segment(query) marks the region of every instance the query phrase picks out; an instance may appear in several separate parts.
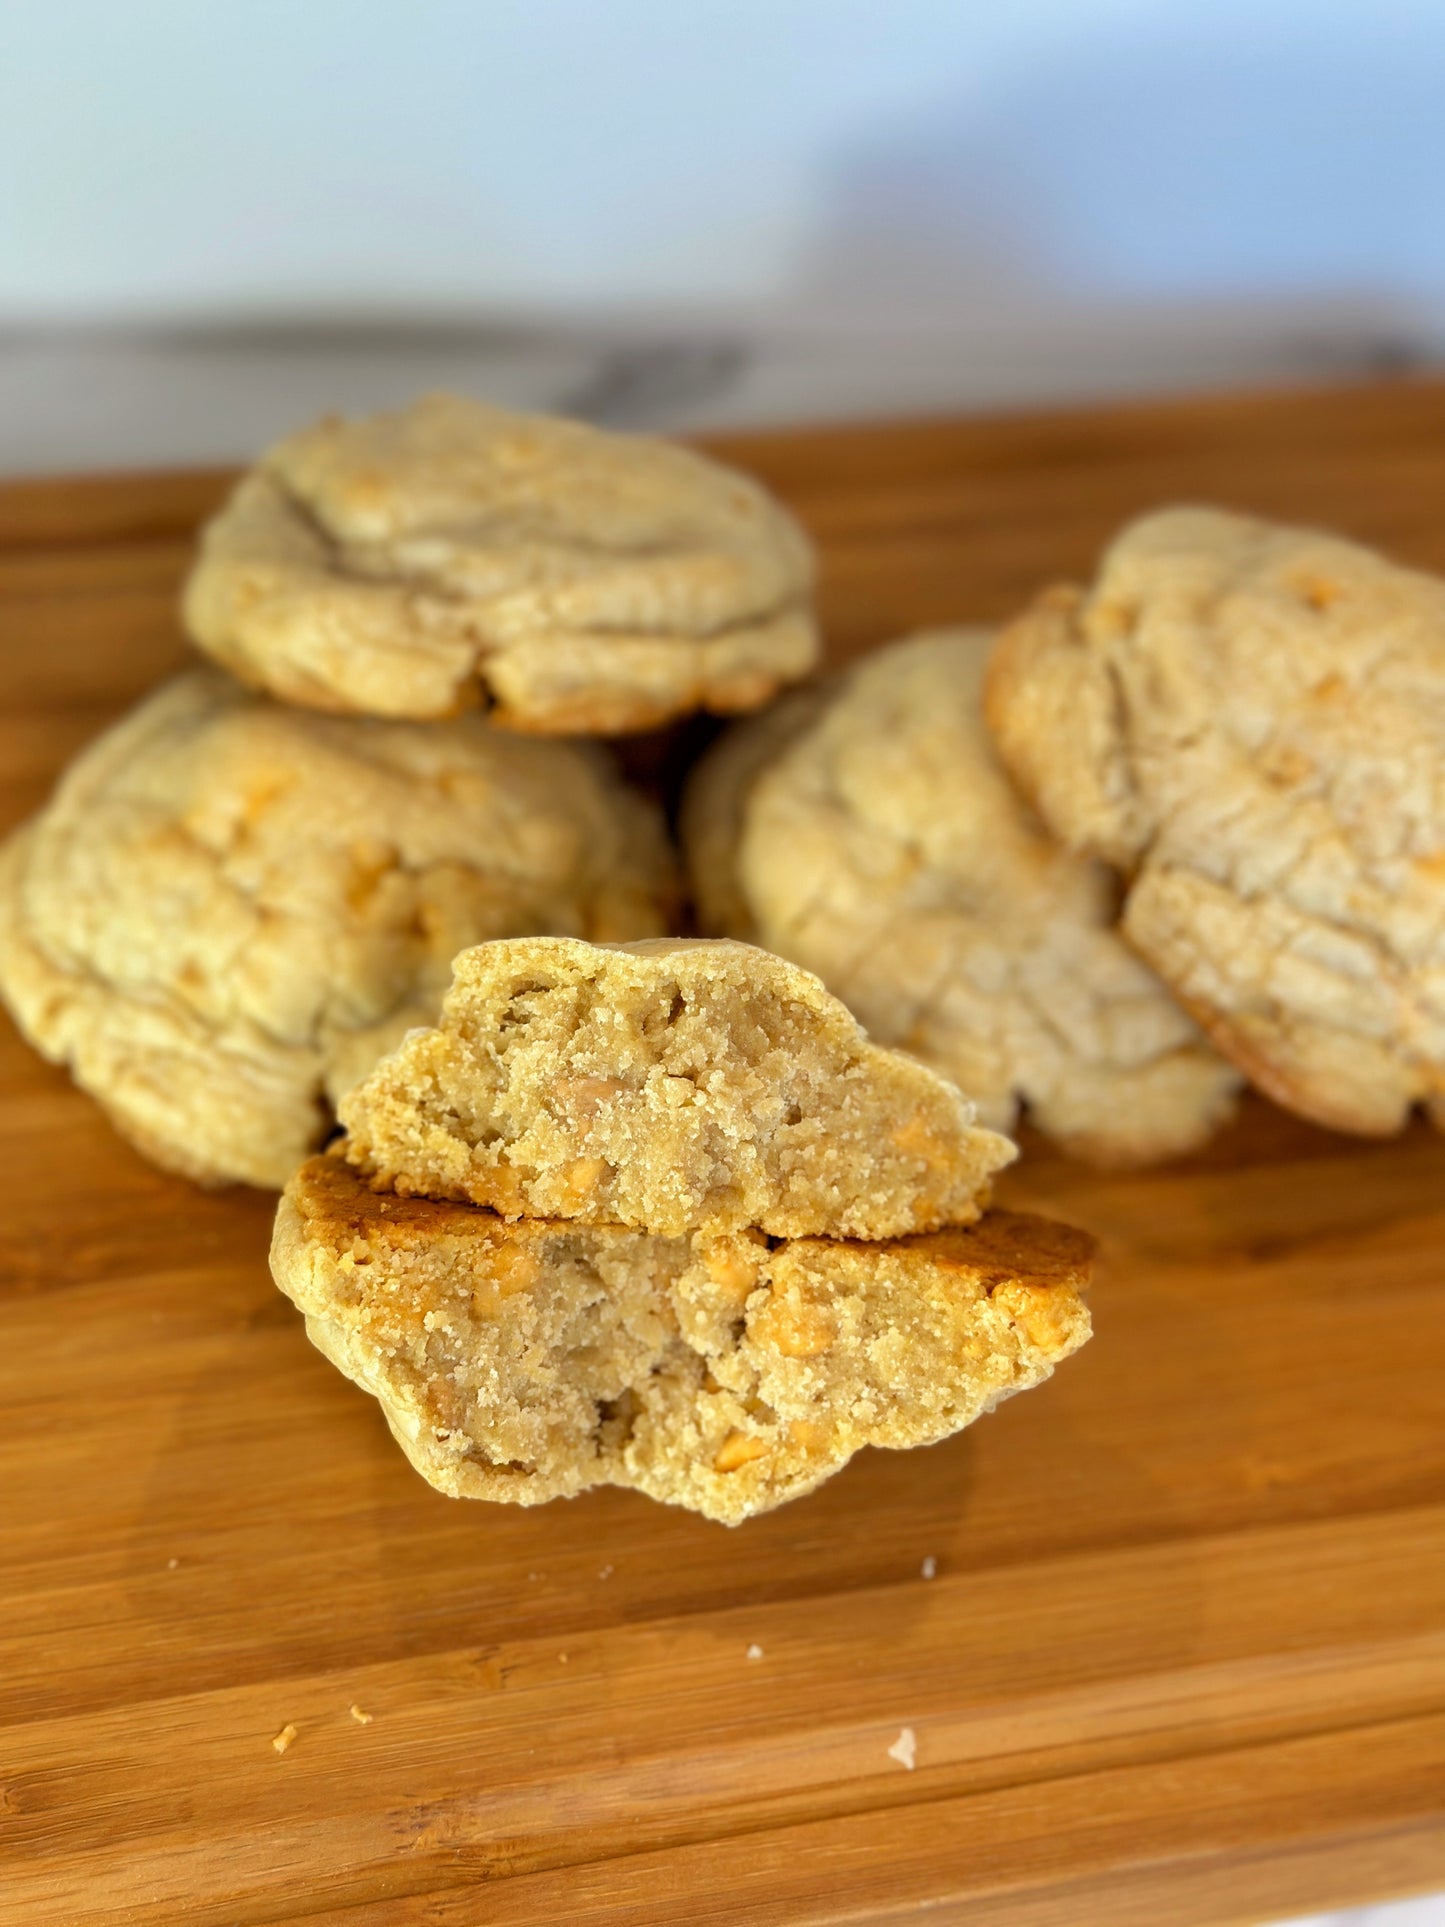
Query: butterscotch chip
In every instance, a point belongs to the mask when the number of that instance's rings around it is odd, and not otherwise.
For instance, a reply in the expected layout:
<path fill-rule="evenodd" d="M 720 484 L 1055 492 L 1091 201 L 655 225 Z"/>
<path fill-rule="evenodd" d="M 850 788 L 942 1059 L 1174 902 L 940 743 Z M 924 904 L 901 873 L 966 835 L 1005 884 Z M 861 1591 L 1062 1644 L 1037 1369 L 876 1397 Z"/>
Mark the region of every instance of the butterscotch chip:
<path fill-rule="evenodd" d="M 734 1523 L 812 1490 L 865 1445 L 905 1448 L 945 1438 L 1014 1393 L 1039 1383 L 1090 1335 L 1084 1302 L 1092 1245 L 1082 1233 L 1035 1218 L 994 1211 L 974 1225 L 878 1244 L 807 1238 L 775 1245 L 755 1236 L 663 1236 L 613 1225 L 526 1219 L 510 1223 L 477 1206 L 377 1193 L 335 1154 L 311 1159 L 288 1184 L 277 1218 L 271 1261 L 278 1284 L 304 1312 L 312 1342 L 376 1399 L 413 1466 L 442 1492 L 530 1505 L 610 1483 Z M 807 1307 L 826 1343 L 787 1343 L 799 1306 Z M 732 1281 L 736 1261 L 754 1280 L 741 1304 Z"/>
<path fill-rule="evenodd" d="M 682 820 L 694 892 L 706 928 L 752 939 L 816 972 L 882 1043 L 905 1047 L 956 1081 L 976 1103 L 983 1122 L 1008 1130 L 1023 1101 L 1040 1127 L 1076 1152 L 1104 1163 L 1138 1163 L 1194 1148 L 1229 1114 L 1238 1078 L 1115 929 L 1114 882 L 1104 867 L 1058 847 L 1013 792 L 988 743 L 979 701 L 991 637 L 978 629 L 923 634 L 878 652 L 829 692 L 802 694 L 727 733 L 693 777 Z"/>
<path fill-rule="evenodd" d="M 482 938 L 540 929 L 620 939 L 664 930 L 672 873 L 660 824 L 651 808 L 624 788 L 598 747 L 516 739 L 473 717 L 427 726 L 290 711 L 207 668 L 178 678 L 157 692 L 76 760 L 45 810 L 0 851 L 0 990 L 26 1035 L 103 1104 L 121 1130 L 157 1161 L 205 1181 L 241 1180 L 278 1187 L 329 1127 L 333 1101 L 410 1027 L 435 1017 L 456 950 Z"/>
<path fill-rule="evenodd" d="M 478 702 L 495 704 L 498 721 L 534 731 L 603 734 L 646 728 L 694 710 L 747 711 L 808 671 L 818 651 L 810 603 L 812 555 L 799 527 L 756 482 L 680 446 L 434 394 L 401 411 L 354 422 L 332 417 L 270 449 L 207 530 L 183 599 L 186 624 L 199 644 L 239 676 L 295 703 L 408 718 L 441 717 Z"/>
<path fill-rule="evenodd" d="M 1007 1139 L 974 1126 L 972 1107 L 953 1085 L 913 1059 L 871 1044 L 846 1009 L 809 973 L 751 946 L 727 942 L 664 941 L 605 947 L 568 939 L 530 938 L 485 944 L 461 954 L 437 1026 L 410 1034 L 340 1105 L 348 1158 L 367 1175 L 400 1192 L 486 1204 L 503 1214 L 635 1226 L 664 1235 L 758 1228 L 771 1235 L 886 1237 L 977 1217 L 993 1174 L 1015 1154 Z"/>
<path fill-rule="evenodd" d="M 1276 1101 L 1332 1127 L 1368 1134 L 1396 1131 L 1418 1101 L 1445 1122 L 1445 785 L 1445 584 L 1336 537 L 1207 509 L 1174 509 L 1133 523 L 1105 554 L 1091 590 L 1052 589 L 1001 638 L 988 683 L 988 714 L 1002 753 L 1057 835 L 1126 872 L 1123 931 L 1230 1058 Z"/>

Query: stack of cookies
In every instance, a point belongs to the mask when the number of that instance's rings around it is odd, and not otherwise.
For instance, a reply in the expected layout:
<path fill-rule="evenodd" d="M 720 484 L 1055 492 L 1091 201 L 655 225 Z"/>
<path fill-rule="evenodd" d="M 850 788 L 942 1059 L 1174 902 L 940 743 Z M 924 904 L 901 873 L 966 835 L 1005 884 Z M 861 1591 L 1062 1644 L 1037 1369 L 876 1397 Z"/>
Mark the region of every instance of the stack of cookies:
<path fill-rule="evenodd" d="M 811 1489 L 865 1443 L 904 1447 L 942 1437 L 1046 1374 L 1088 1336 L 1086 1238 L 984 1207 L 1021 1110 L 1072 1153 L 1102 1164 L 1141 1163 L 1195 1149 L 1228 1117 L 1245 1076 L 1310 1116 L 1381 1131 L 1445 1088 L 1437 651 L 1445 591 L 1348 545 L 1202 511 L 1154 516 L 1119 540 L 1093 592 L 1051 591 L 1004 636 L 945 629 L 893 645 L 840 679 L 799 688 L 818 656 L 807 540 L 757 484 L 682 448 L 435 396 L 395 415 L 317 425 L 267 453 L 206 531 L 183 597 L 188 632 L 212 660 L 155 692 L 67 771 L 49 807 L 0 849 L 0 989 L 31 1041 L 70 1070 L 147 1155 L 198 1180 L 284 1187 L 273 1265 L 323 1351 L 377 1396 L 414 1463 L 444 1491 L 533 1503 L 597 1484 L 625 1485 L 732 1522 Z M 665 823 L 596 739 L 660 727 L 697 711 L 749 712 L 692 774 L 682 821 L 702 943 L 668 941 L 683 907 Z"/>
<path fill-rule="evenodd" d="M 810 550 L 794 522 L 754 483 L 682 449 L 436 397 L 392 417 L 320 424 L 266 454 L 206 532 L 183 598 L 189 634 L 213 660 L 158 690 L 74 763 L 45 811 L 0 850 L 0 990 L 37 1048 L 63 1063 L 145 1154 L 197 1180 L 283 1187 L 272 1265 L 322 1351 L 377 1397 L 417 1469 L 446 1492 L 529 1503 L 616 1483 L 733 1523 L 813 1488 L 865 1444 L 907 1446 L 942 1437 L 1047 1373 L 1087 1337 L 1088 1240 L 1064 1228 L 983 1210 L 991 1174 L 1014 1154 L 952 1083 L 874 1044 L 814 977 L 753 947 L 661 942 L 681 907 L 663 818 L 590 738 L 651 728 L 698 710 L 753 710 L 815 663 Z"/>
<path fill-rule="evenodd" d="M 206 532 L 183 602 L 191 637 L 224 668 L 194 669 L 155 693 L 74 763 L 47 809 L 0 851 L 0 990 L 29 1040 L 71 1072 L 147 1155 L 198 1180 L 279 1186 L 332 1128 L 336 1101 L 407 1029 L 435 1017 L 456 952 L 483 939 L 547 932 L 612 942 L 666 933 L 677 911 L 675 868 L 658 808 L 629 789 L 594 735 L 642 728 L 694 709 L 745 710 L 810 669 L 816 654 L 809 547 L 793 521 L 753 482 L 681 448 L 434 396 L 395 416 L 321 423 L 266 454 Z"/>
<path fill-rule="evenodd" d="M 1166 510 L 1122 532 L 1089 589 L 1051 588 L 1002 635 L 948 628 L 903 640 L 832 681 L 798 688 L 817 658 L 807 541 L 757 484 L 683 449 L 437 396 L 371 422 L 324 422 L 266 454 L 206 532 L 183 602 L 190 635 L 213 660 L 158 690 L 72 766 L 47 809 L 0 849 L 0 990 L 32 1042 L 71 1071 L 150 1157 L 200 1180 L 284 1186 L 272 1266 L 323 1351 L 378 1399 L 411 1461 L 445 1492 L 530 1503 L 613 1483 L 734 1522 L 811 1489 L 861 1447 L 937 1440 L 1048 1373 L 1086 1338 L 1087 1238 L 985 1206 L 1021 1111 L 1070 1152 L 1101 1164 L 1139 1164 L 1196 1149 L 1228 1118 L 1246 1079 L 1303 1115 L 1351 1132 L 1393 1132 L 1421 1102 L 1445 1122 L 1445 586 L 1340 540 L 1209 510 Z M 665 824 L 593 738 L 654 728 L 696 711 L 758 712 L 725 733 L 690 778 L 681 821 L 701 942 L 671 939 L 681 905 Z"/>
<path fill-rule="evenodd" d="M 1064 1227 L 985 1208 L 992 1177 L 1015 1153 L 1009 1141 L 979 1126 L 958 1088 L 911 1057 L 877 1046 L 814 977 L 754 947 L 725 942 L 659 942 L 604 948 L 573 940 L 537 938 L 485 944 L 460 955 L 438 1025 L 414 1032 L 340 1103 L 346 1138 L 293 1177 L 277 1218 L 272 1268 L 322 1351 L 377 1399 L 416 1469 L 446 1493 L 533 1504 L 602 1484 L 626 1486 L 732 1524 L 812 1489 L 866 1444 L 903 1448 L 938 1440 L 1043 1377 L 1087 1338 L 1088 1239 Z"/>

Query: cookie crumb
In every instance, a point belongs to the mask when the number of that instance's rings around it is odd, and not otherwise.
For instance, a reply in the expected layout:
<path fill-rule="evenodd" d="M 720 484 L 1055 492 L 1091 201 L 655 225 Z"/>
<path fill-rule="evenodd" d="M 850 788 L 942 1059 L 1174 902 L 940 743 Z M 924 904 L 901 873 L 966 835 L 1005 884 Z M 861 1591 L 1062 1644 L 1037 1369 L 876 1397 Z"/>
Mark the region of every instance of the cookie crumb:
<path fill-rule="evenodd" d="M 560 1664 L 567 1664 L 569 1660 L 569 1655 L 565 1652 L 558 1653 L 558 1660 Z"/>
<path fill-rule="evenodd" d="M 368 1712 L 364 1711 L 357 1703 L 352 1703 L 349 1709 L 350 1716 L 353 1721 L 363 1725 L 371 1723 L 374 1716 Z"/>
<path fill-rule="evenodd" d="M 605 1580 L 612 1576 L 615 1569 L 611 1563 L 605 1565 L 599 1570 L 598 1575 L 599 1580 Z"/>
<path fill-rule="evenodd" d="M 298 1729 L 294 1723 L 287 1723 L 273 1738 L 271 1743 L 277 1754 L 285 1754 L 294 1742 L 298 1736 Z"/>
<path fill-rule="evenodd" d="M 937 1560 L 935 1556 L 929 1555 L 923 1559 L 921 1566 L 921 1575 L 924 1580 L 931 1580 L 937 1575 Z"/>
<path fill-rule="evenodd" d="M 898 1762 L 908 1771 L 914 1770 L 916 1763 L 916 1738 L 912 1727 L 904 1727 L 893 1745 L 887 1749 L 888 1756 Z"/>
<path fill-rule="evenodd" d="M 172 1557 L 167 1560 L 167 1570 L 173 1571 L 177 1569 L 180 1563 L 178 1557 Z"/>
<path fill-rule="evenodd" d="M 764 1650 L 759 1644 L 753 1643 L 747 1648 L 746 1657 L 749 1661 L 754 1661 L 762 1659 L 764 1655 Z"/>

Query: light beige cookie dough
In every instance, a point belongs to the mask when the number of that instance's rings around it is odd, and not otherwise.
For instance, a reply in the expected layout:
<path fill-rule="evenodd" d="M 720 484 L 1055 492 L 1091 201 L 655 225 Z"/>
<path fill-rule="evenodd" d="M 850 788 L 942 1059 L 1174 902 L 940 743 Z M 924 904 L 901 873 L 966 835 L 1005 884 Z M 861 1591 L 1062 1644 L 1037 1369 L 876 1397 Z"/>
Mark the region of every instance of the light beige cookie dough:
<path fill-rule="evenodd" d="M 285 709 L 210 669 L 168 683 L 77 759 L 46 809 L 0 851 L 0 990 L 28 1039 L 102 1103 L 120 1129 L 154 1160 L 199 1179 L 279 1186 L 330 1126 L 332 1102 L 408 1029 L 435 1017 L 456 950 L 488 936 L 549 929 L 612 940 L 663 931 L 674 884 L 663 831 L 652 808 L 623 787 L 601 748 L 509 737 L 475 716 L 430 726 L 321 716 Z"/>
<path fill-rule="evenodd" d="M 376 1194 L 336 1155 L 311 1159 L 286 1187 L 271 1249 L 276 1282 L 305 1314 L 310 1338 L 344 1373 L 377 1398 L 402 1449 L 429 1483 L 450 1495 L 534 1504 L 603 1484 L 628 1487 L 733 1524 L 812 1490 L 865 1445 L 901 1448 L 936 1442 L 1041 1379 L 1090 1336 L 1084 1289 L 1093 1249 L 1084 1234 L 1032 1217 L 992 1212 L 976 1225 L 875 1245 L 811 1238 L 774 1245 L 758 1234 L 663 1237 L 617 1226 L 500 1218 L 480 1207 Z"/>
<path fill-rule="evenodd" d="M 707 927 L 750 937 L 818 974 L 881 1042 L 906 1048 L 953 1079 L 977 1104 L 982 1121 L 1007 1131 L 1024 1101 L 1038 1126 L 1078 1154 L 1106 1164 L 1142 1163 L 1194 1149 L 1228 1116 L 1239 1079 L 1115 931 L 1114 885 L 1105 867 L 1065 852 L 1047 836 L 1012 790 L 989 746 L 979 704 L 991 636 L 980 629 L 927 633 L 884 649 L 854 669 L 820 710 L 753 719 L 729 732 L 694 777 L 682 819 L 695 895 Z"/>
<path fill-rule="evenodd" d="M 1378 1135 L 1398 1130 L 1418 1101 L 1445 1123 L 1445 583 L 1332 536 L 1203 508 L 1152 514 L 1125 530 L 1104 557 L 1091 590 L 1053 589 L 1001 638 L 988 685 L 988 714 L 1004 756 L 1055 832 L 1075 848 L 1104 856 L 1128 874 L 1123 930 L 1231 1058 L 1275 1100 L 1330 1127 Z"/>
<path fill-rule="evenodd" d="M 437 1026 L 411 1035 L 341 1102 L 347 1156 L 363 1173 L 400 1192 L 486 1204 L 503 1214 L 622 1224 L 666 1235 L 758 1228 L 769 1235 L 883 1238 L 973 1220 L 983 1208 L 993 1174 L 1015 1155 L 1009 1141 L 973 1125 L 973 1108 L 949 1082 L 914 1060 L 871 1044 L 847 1010 L 809 973 L 749 945 L 681 940 L 603 947 L 566 939 L 531 938 L 481 945 L 460 955 Z"/>
<path fill-rule="evenodd" d="M 184 620 L 197 643 L 241 678 L 296 704 L 412 719 L 444 717 L 478 701 L 494 704 L 498 722 L 543 733 L 611 734 L 648 728 L 695 710 L 748 711 L 809 670 L 817 656 L 810 547 L 795 521 L 753 480 L 676 444 L 596 430 L 579 422 L 518 414 L 455 396 L 431 395 L 402 411 L 353 422 L 331 417 L 270 449 L 206 530 L 184 597 Z"/>

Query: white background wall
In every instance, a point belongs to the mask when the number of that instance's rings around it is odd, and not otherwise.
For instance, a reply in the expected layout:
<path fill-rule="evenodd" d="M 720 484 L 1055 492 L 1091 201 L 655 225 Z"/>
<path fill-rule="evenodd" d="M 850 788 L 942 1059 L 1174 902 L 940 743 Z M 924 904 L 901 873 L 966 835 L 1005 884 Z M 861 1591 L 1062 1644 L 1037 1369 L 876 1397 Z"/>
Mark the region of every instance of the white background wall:
<path fill-rule="evenodd" d="M 19 318 L 569 309 L 661 304 L 917 312 L 1020 300 L 1364 300 L 1411 323 L 1445 313 L 1440 201 L 1445 178 L 1445 5 L 1435 0 L 840 0 L 183 0 L 7 0 L 0 26 L 0 315 Z"/>
<path fill-rule="evenodd" d="M 1445 348 L 1445 0 L 678 0 L 0 0 L 0 467 L 49 467 L 238 455 L 317 408 L 379 405 L 437 381 L 486 389 L 501 398 L 671 424 L 999 404 L 1431 360 Z"/>

